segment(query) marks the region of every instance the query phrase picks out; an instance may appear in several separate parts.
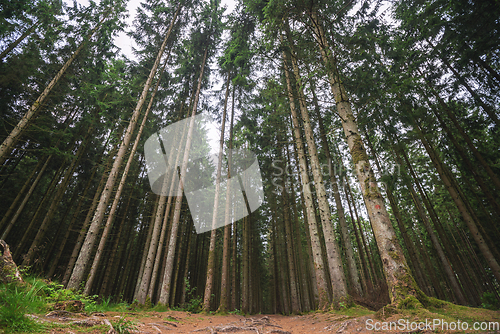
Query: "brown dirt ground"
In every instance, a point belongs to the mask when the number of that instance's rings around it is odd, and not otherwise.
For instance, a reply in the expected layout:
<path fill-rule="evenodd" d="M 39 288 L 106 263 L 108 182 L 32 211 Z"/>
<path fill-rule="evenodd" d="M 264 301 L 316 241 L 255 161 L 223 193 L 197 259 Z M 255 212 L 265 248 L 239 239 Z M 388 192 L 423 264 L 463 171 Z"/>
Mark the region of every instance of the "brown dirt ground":
<path fill-rule="evenodd" d="M 257 333 L 264 334 L 273 333 L 277 334 L 304 333 L 373 333 L 373 330 L 368 330 L 366 320 L 381 322 L 399 321 L 401 315 L 392 316 L 383 320 L 377 318 L 376 313 L 364 312 L 369 314 L 352 316 L 332 312 L 307 314 L 294 316 L 272 315 L 253 315 L 249 316 L 233 315 L 217 315 L 195 314 L 179 311 L 154 312 L 110 312 L 95 314 L 89 317 L 78 314 L 68 314 L 49 317 L 45 316 L 39 318 L 50 322 L 67 323 L 77 320 L 92 323 L 101 323 L 106 319 L 112 322 L 118 321 L 120 317 L 134 323 L 136 329 L 130 332 L 140 334 L 179 333 L 224 333 L 253 334 Z M 74 324 L 70 326 L 52 326 L 45 332 L 57 334 L 85 334 L 112 333 L 105 324 L 87 327 Z M 439 330 L 435 331 L 423 330 L 386 331 L 380 330 L 376 333 L 446 333 L 450 332 L 457 333 L 478 333 L 478 331 L 445 331 Z M 500 312 L 496 312 L 483 310 L 482 314 L 490 321 L 500 321 Z M 409 315 L 410 321 L 421 320 L 428 315 L 413 317 Z M 486 333 L 500 333 L 500 331 L 490 331 Z"/>

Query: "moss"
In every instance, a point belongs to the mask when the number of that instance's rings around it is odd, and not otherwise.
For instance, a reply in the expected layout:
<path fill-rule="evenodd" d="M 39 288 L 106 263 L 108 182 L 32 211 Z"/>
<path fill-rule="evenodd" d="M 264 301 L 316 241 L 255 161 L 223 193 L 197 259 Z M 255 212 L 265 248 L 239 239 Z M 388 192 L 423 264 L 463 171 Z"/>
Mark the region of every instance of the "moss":
<path fill-rule="evenodd" d="M 353 162 L 355 166 L 357 165 L 359 161 L 368 161 L 368 157 L 366 153 L 366 151 L 362 143 L 361 138 L 359 135 L 355 135 L 353 141 L 353 145 L 351 150 L 351 154 L 353 159 Z"/>
<path fill-rule="evenodd" d="M 345 296 L 333 301 L 330 305 L 329 309 L 330 311 L 334 310 L 338 310 L 347 309 L 352 307 L 355 306 L 353 299 L 349 296 Z"/>
<path fill-rule="evenodd" d="M 347 307 L 342 307 L 339 309 L 331 309 L 326 313 L 331 314 L 333 314 L 337 316 L 341 315 L 344 317 L 336 318 L 335 322 L 336 321 L 343 321 L 348 319 L 360 317 L 368 315 L 372 315 L 376 313 L 375 312 L 364 307 L 360 305 L 358 305 L 353 302 Z M 312 312 L 316 312 L 318 311 L 314 311 Z"/>
<path fill-rule="evenodd" d="M 365 185 L 364 198 L 374 200 L 381 198 L 382 198 L 382 196 L 377 187 L 374 178 L 369 178 L 365 179 Z M 376 186 L 371 186 L 370 183 L 372 183 Z"/>
<path fill-rule="evenodd" d="M 392 259 L 393 258 L 395 260 L 399 262 L 401 261 L 401 258 L 399 252 L 394 251 L 390 251 L 388 252 Z"/>
<path fill-rule="evenodd" d="M 144 308 L 146 309 L 150 309 L 152 308 L 152 304 L 149 296 L 147 296 L 144 304 Z"/>
<path fill-rule="evenodd" d="M 398 309 L 418 309 L 423 307 L 419 300 L 414 296 L 410 295 L 405 298 L 398 303 Z"/>

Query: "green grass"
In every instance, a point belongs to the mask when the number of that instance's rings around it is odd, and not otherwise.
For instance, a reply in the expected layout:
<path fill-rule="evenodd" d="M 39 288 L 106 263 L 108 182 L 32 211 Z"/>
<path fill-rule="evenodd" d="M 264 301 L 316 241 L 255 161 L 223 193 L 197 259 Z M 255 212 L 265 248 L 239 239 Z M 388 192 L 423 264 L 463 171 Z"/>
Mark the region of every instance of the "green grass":
<path fill-rule="evenodd" d="M 39 323 L 26 316 L 26 314 L 43 314 L 50 310 L 55 303 L 73 300 L 78 300 L 84 303 L 86 313 L 115 311 L 116 312 L 125 312 L 128 308 L 128 304 L 124 302 L 112 302 L 112 297 L 105 298 L 97 303 L 97 296 L 86 296 L 78 292 L 66 289 L 58 282 L 50 281 L 34 277 L 25 277 L 26 284 L 12 283 L 0 285 L 0 328 L 5 329 L 6 332 L 39 332 L 49 325 Z"/>
<path fill-rule="evenodd" d="M 46 311 L 47 305 L 46 301 L 40 294 L 42 287 L 42 283 L 33 284 L 30 286 L 23 286 L 13 283 L 6 284 L 0 285 L 0 327 L 2 327 L 8 332 L 33 332 L 42 330 L 44 326 L 25 316 L 25 314 L 33 313 L 40 313 Z"/>
<path fill-rule="evenodd" d="M 120 334 L 128 334 L 137 329 L 134 322 L 126 319 L 120 318 L 120 319 L 115 321 L 111 321 L 113 328 Z"/>

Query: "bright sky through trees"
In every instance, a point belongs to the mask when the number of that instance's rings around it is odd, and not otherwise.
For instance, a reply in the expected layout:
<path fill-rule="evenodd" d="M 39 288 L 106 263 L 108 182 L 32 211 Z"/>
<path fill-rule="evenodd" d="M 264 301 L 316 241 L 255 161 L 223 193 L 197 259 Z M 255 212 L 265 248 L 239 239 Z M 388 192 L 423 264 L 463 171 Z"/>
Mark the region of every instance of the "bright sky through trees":
<path fill-rule="evenodd" d="M 120 32 L 116 40 L 116 45 L 121 48 L 121 52 L 129 58 L 133 59 L 135 58 L 133 54 L 132 49 L 134 47 L 134 43 L 133 39 L 128 36 L 125 32 Z M 129 18 L 127 20 L 128 24 L 131 25 L 135 17 L 137 8 L 143 0 L 129 0 L 127 5 L 127 9 L 129 14 Z M 228 14 L 232 12 L 235 6 L 235 0 L 222 0 L 221 2 L 222 6 L 226 7 L 227 9 L 225 13 Z M 87 6 L 89 4 L 88 0 L 75 0 L 80 4 Z M 64 2 L 68 2 L 67 0 Z"/>

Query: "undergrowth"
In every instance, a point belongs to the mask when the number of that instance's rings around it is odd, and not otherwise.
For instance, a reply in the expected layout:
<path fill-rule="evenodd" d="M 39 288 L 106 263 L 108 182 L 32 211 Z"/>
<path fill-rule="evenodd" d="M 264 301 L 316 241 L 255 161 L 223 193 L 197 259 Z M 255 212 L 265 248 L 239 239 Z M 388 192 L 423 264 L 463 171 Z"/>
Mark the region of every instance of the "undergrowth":
<path fill-rule="evenodd" d="M 47 303 L 41 292 L 43 285 L 38 282 L 29 286 L 21 286 L 15 283 L 2 284 L 0 287 L 0 326 L 8 331 L 17 332 L 29 332 L 40 331 L 43 326 L 24 314 L 44 312 L 47 308 Z"/>
<path fill-rule="evenodd" d="M 137 331 L 137 327 L 136 327 L 134 322 L 123 318 L 121 318 L 115 321 L 111 321 L 113 327 L 118 333 L 119 334 L 129 334 L 135 331 Z"/>
<path fill-rule="evenodd" d="M 72 301 L 78 301 L 83 302 L 85 313 L 114 311 L 119 312 L 127 311 L 128 306 L 127 302 L 120 302 L 116 303 L 112 302 L 112 297 L 107 297 L 98 302 L 98 296 L 87 296 L 77 291 L 66 289 L 62 285 L 57 282 L 27 276 L 24 284 L 14 283 L 0 284 L 0 327 L 7 332 L 38 332 L 43 330 L 46 326 L 35 321 L 26 314 L 43 314 L 53 309 L 54 305 L 59 302 Z"/>

